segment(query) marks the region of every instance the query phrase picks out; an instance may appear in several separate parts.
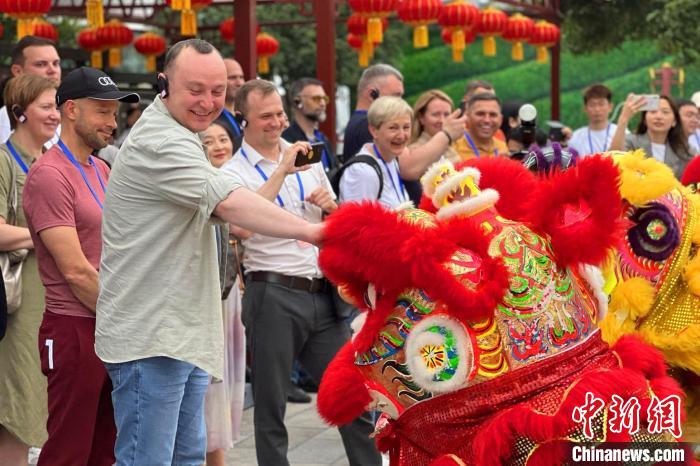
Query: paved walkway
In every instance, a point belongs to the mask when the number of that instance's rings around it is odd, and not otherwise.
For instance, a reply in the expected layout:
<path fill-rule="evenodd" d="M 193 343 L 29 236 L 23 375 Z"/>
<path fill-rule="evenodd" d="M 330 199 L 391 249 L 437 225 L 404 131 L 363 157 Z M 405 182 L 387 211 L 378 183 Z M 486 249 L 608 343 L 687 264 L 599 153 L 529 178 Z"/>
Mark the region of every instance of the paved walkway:
<path fill-rule="evenodd" d="M 292 466 L 347 466 L 348 462 L 345 455 L 341 439 L 337 429 L 327 427 L 320 418 L 316 410 L 315 394 L 311 404 L 298 404 L 288 403 L 285 421 L 289 435 L 289 450 L 288 457 Z M 255 444 L 253 432 L 253 407 L 244 411 L 242 423 L 241 439 L 236 444 L 233 449 L 228 452 L 226 464 L 232 466 L 258 466 L 255 457 Z"/>

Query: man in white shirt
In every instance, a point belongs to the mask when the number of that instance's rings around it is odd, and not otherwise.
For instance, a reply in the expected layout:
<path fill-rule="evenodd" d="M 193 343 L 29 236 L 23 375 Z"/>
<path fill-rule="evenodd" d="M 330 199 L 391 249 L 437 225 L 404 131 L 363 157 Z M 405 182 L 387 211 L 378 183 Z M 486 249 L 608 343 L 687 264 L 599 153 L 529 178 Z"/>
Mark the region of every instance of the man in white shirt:
<path fill-rule="evenodd" d="M 568 143 L 568 147 L 575 149 L 578 154 L 582 156 L 599 153 L 608 150 L 617 126 L 613 123 L 609 121 L 609 116 L 613 109 L 612 96 L 611 90 L 603 84 L 596 84 L 589 86 L 583 93 L 584 109 L 589 121 L 588 125 L 574 131 Z"/>
<path fill-rule="evenodd" d="M 61 75 L 60 58 L 54 43 L 47 39 L 34 36 L 24 36 L 11 51 L 11 72 L 13 77 L 25 74 L 32 74 L 48 78 L 60 85 Z M 4 143 L 8 138 L 11 132 L 9 116 L 4 105 L 0 110 L 0 143 Z M 47 148 L 55 144 L 58 140 L 60 129 L 60 125 L 54 137 L 46 144 Z"/>
<path fill-rule="evenodd" d="M 329 362 L 349 337 L 347 325 L 335 317 L 331 286 L 323 276 L 318 264 L 318 248 L 302 241 L 281 239 L 254 234 L 243 242 L 245 247 L 246 289 L 243 299 L 243 319 L 252 356 L 252 380 L 255 405 L 254 418 L 255 440 L 258 465 L 287 466 L 288 439 L 284 421 L 289 376 L 295 359 L 299 360 L 315 381 L 319 382 Z M 221 168 L 241 184 L 310 223 L 320 223 L 323 216 L 337 208 L 332 190 L 321 163 L 295 168 L 295 159 L 299 152 L 308 153 L 310 145 L 306 140 L 291 144 L 280 137 L 287 124 L 282 101 L 273 83 L 262 80 L 253 80 L 244 84 L 236 93 L 235 107 L 245 131 L 241 147 L 235 156 Z M 339 429 L 351 465 L 366 466 L 381 465 L 381 459 L 369 436 L 373 428 L 367 418 L 359 418 L 352 423 Z"/>

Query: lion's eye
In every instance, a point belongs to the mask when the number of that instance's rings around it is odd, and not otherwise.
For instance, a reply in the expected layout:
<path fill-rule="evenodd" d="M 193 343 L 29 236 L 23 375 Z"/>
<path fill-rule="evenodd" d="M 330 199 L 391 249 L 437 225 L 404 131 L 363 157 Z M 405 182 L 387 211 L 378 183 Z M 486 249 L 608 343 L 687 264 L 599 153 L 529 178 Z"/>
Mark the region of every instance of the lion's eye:
<path fill-rule="evenodd" d="M 377 295 L 375 286 L 371 283 L 369 283 L 366 290 L 365 289 L 364 298 L 365 303 L 370 309 L 375 310 L 376 306 Z"/>
<path fill-rule="evenodd" d="M 631 218 L 635 225 L 629 229 L 627 234 L 630 246 L 636 255 L 656 261 L 662 261 L 670 257 L 680 242 L 680 232 L 675 218 L 667 207 L 659 203 L 651 203 L 644 207 L 637 209 Z"/>

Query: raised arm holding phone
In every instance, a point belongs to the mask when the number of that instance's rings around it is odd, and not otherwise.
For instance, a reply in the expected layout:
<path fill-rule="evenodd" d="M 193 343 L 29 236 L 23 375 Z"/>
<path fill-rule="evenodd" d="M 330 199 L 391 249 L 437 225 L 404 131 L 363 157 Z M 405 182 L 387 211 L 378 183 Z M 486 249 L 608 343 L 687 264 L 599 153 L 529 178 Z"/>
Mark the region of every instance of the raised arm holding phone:
<path fill-rule="evenodd" d="M 680 122 L 680 116 L 676 105 L 672 98 L 664 95 L 641 95 L 629 94 L 624 104 L 618 121 L 618 125 L 610 147 L 611 150 L 630 150 L 643 149 L 649 157 L 653 157 L 669 166 L 677 177 L 680 177 L 686 165 L 692 156 Z M 640 111 L 641 117 L 638 125 L 633 133 L 624 135 L 631 118 Z"/>

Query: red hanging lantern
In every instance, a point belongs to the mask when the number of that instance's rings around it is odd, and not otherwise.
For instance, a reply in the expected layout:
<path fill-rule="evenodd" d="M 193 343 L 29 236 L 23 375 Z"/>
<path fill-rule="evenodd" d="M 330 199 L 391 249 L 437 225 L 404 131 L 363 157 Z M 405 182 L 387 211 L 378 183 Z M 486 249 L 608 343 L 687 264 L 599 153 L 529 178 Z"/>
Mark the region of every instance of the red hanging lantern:
<path fill-rule="evenodd" d="M 547 49 L 558 43 L 560 39 L 560 29 L 555 25 L 542 19 L 535 24 L 529 43 L 536 48 L 537 55 L 536 59 L 538 63 L 547 63 L 549 55 Z"/>
<path fill-rule="evenodd" d="M 1 22 L 0 25 L 0 39 L 4 34 L 4 27 Z"/>
<path fill-rule="evenodd" d="M 364 37 L 351 33 L 347 34 L 347 41 L 350 47 L 354 49 L 358 54 L 358 65 L 362 68 L 366 68 L 369 64 L 369 56 L 366 51 L 364 45 L 366 41 Z"/>
<path fill-rule="evenodd" d="M 447 29 L 450 33 L 453 60 L 457 62 L 463 61 L 463 52 L 468 44 L 466 35 L 473 31 L 479 19 L 480 11 L 473 5 L 462 0 L 443 5 L 442 12 L 437 22 L 443 27 L 443 30 Z"/>
<path fill-rule="evenodd" d="M 196 15 L 198 11 L 211 4 L 213 0 L 166 0 L 167 5 L 171 7 L 174 10 L 181 11 L 181 36 L 196 36 L 197 32 L 197 19 Z"/>
<path fill-rule="evenodd" d="M 275 55 L 279 49 L 279 41 L 269 34 L 264 32 L 257 33 L 256 42 L 256 51 L 258 58 L 258 73 L 263 74 L 267 74 L 270 72 L 269 61 L 269 57 Z"/>
<path fill-rule="evenodd" d="M 362 39 L 363 41 L 363 49 L 364 53 L 369 61 L 374 55 L 374 49 L 377 44 L 370 41 L 367 31 L 368 18 L 357 13 L 354 13 L 348 17 L 347 23 L 348 32 Z M 388 27 L 388 21 L 385 17 L 381 19 L 382 30 L 385 31 Z"/>
<path fill-rule="evenodd" d="M 414 48 L 425 48 L 429 46 L 428 25 L 437 22 L 442 10 L 442 4 L 441 0 L 401 0 L 397 7 L 397 13 L 400 20 L 405 23 L 413 27 L 413 44 Z"/>
<path fill-rule="evenodd" d="M 235 24 L 234 17 L 230 17 L 221 22 L 219 26 L 219 30 L 222 37 L 225 42 L 230 43 L 234 43 L 235 37 Z"/>
<path fill-rule="evenodd" d="M 452 46 L 452 58 L 453 62 L 460 63 L 464 61 L 464 51 L 469 44 L 473 43 L 476 37 L 476 30 L 472 28 L 473 29 L 466 29 L 462 31 L 465 48 L 461 49 L 456 49 Z M 442 28 L 441 33 L 441 38 L 445 44 L 452 45 L 453 35 L 453 31 L 448 28 Z"/>
<path fill-rule="evenodd" d="M 17 38 L 18 40 L 25 36 L 30 34 L 31 22 L 33 19 L 41 17 L 49 11 L 51 7 L 51 0 L 0 0 L 0 11 L 17 21 Z"/>
<path fill-rule="evenodd" d="M 483 54 L 486 56 L 496 56 L 496 44 L 495 37 L 500 36 L 505 29 L 509 17 L 501 10 L 492 7 L 488 7 L 481 11 L 477 27 L 477 33 L 483 37 Z"/>
<path fill-rule="evenodd" d="M 518 61 L 524 60 L 524 49 L 523 42 L 528 41 L 531 37 L 535 24 L 533 20 L 519 13 L 517 13 L 510 17 L 509 17 L 504 31 L 502 35 L 503 39 L 513 43 L 511 56 L 513 60 Z"/>
<path fill-rule="evenodd" d="M 91 66 L 95 68 L 103 68 L 102 55 L 103 47 L 99 40 L 99 37 L 97 28 L 87 28 L 79 31 L 77 38 L 77 42 L 80 47 L 90 52 L 91 52 Z"/>
<path fill-rule="evenodd" d="M 156 58 L 166 52 L 166 40 L 161 36 L 152 32 L 148 32 L 140 35 L 134 42 L 134 46 L 138 53 L 146 56 L 146 68 L 148 72 L 156 72 Z"/>
<path fill-rule="evenodd" d="M 351 9 L 368 19 L 367 26 L 367 36 L 371 43 L 376 44 L 383 42 L 383 31 L 382 20 L 385 19 L 395 11 L 398 0 L 347 0 Z"/>
<path fill-rule="evenodd" d="M 48 39 L 56 43 L 58 39 L 58 32 L 55 26 L 51 24 L 40 18 L 36 18 L 31 22 L 29 34 L 34 36 Z"/>
<path fill-rule="evenodd" d="M 121 62 L 121 48 L 128 46 L 133 41 L 133 32 L 120 21 L 116 19 L 112 19 L 103 26 L 97 29 L 98 39 L 103 47 L 109 49 L 108 61 L 110 69 L 120 66 Z"/>

